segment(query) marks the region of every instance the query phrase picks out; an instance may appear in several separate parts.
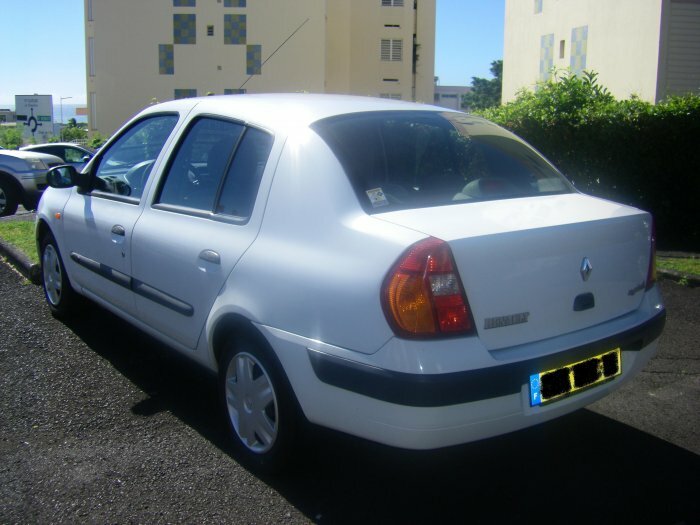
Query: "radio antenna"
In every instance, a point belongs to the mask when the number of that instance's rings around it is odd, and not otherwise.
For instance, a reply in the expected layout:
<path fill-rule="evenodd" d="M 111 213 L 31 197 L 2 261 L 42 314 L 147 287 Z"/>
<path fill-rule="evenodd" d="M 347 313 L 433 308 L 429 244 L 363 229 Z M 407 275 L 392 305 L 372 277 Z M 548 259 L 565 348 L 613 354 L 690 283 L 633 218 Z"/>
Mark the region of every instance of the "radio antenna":
<path fill-rule="evenodd" d="M 311 19 L 307 18 L 279 45 L 261 65 L 261 69 L 288 41 Z M 254 75 L 251 74 L 246 80 L 239 88 L 241 90 Z"/>

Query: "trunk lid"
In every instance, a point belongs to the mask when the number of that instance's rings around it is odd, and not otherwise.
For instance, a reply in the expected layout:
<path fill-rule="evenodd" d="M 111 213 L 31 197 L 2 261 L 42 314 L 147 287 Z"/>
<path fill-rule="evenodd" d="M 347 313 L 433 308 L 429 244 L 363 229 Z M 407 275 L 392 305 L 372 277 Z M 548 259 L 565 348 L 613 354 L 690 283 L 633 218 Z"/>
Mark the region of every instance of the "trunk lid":
<path fill-rule="evenodd" d="M 549 338 L 583 329 L 625 314 L 639 307 L 645 286 L 650 254 L 651 218 L 648 213 L 623 205 L 579 194 L 563 195 L 481 202 L 376 214 L 375 218 L 397 224 L 449 242 L 474 317 L 479 337 L 489 351 Z"/>

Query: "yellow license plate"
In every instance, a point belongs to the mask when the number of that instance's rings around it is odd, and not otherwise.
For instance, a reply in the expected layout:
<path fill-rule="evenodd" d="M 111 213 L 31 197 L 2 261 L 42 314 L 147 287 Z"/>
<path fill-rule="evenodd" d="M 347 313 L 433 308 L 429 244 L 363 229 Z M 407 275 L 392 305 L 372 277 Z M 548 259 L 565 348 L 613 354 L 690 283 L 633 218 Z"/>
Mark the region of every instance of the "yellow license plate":
<path fill-rule="evenodd" d="M 537 373 L 530 375 L 530 405 L 535 406 L 554 401 L 574 393 L 609 380 L 621 374 L 621 350 L 617 348 L 596 356 L 555 369 Z"/>

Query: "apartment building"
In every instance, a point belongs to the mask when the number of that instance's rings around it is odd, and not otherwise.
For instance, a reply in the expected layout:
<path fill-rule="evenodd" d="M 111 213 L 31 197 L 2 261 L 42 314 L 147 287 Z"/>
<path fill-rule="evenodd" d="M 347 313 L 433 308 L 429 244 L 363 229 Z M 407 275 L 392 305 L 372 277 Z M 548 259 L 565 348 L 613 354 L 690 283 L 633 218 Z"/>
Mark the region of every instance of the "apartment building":
<path fill-rule="evenodd" d="M 433 95 L 436 0 L 85 0 L 87 85 L 90 130 L 107 135 L 112 133 L 130 116 L 155 101 L 212 94 L 287 92 L 343 93 L 432 102 Z"/>
<path fill-rule="evenodd" d="M 559 69 L 569 68 L 577 74 L 584 70 L 592 70 L 598 73 L 600 83 L 607 87 L 616 98 L 625 99 L 634 95 L 651 102 L 658 102 L 670 95 L 698 92 L 700 88 L 700 0 L 506 0 L 505 9 L 503 88 L 503 102 L 512 101 L 521 88 L 533 89 L 537 81 L 549 80 L 553 66 Z"/>

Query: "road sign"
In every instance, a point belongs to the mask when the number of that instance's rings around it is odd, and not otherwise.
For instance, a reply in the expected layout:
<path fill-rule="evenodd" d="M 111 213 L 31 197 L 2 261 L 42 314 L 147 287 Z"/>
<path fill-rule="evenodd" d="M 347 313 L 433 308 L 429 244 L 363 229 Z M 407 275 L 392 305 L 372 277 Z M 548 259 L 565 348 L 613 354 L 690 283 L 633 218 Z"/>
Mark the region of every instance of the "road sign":
<path fill-rule="evenodd" d="M 17 122 L 24 125 L 24 131 L 23 136 L 27 139 L 33 139 L 37 142 L 47 142 L 49 138 L 54 135 L 53 122 L 53 107 L 51 95 L 15 95 L 15 110 L 17 118 Z"/>

